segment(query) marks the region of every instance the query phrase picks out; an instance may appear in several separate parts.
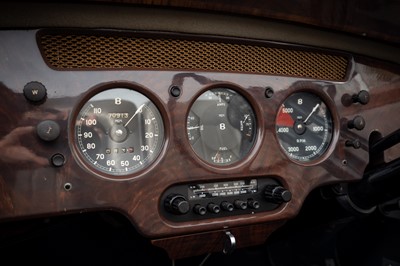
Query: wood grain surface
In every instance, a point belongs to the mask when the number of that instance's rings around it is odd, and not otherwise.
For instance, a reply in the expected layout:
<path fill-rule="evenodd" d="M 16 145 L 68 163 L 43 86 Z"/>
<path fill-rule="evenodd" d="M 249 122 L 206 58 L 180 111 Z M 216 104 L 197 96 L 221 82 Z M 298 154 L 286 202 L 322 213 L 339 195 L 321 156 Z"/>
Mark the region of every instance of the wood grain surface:
<path fill-rule="evenodd" d="M 219 0 L 215 1 L 199 0 L 192 1 L 180 0 L 171 1 L 167 0 L 80 0 L 80 2 L 95 2 L 127 4 L 132 4 L 148 6 L 155 6 L 180 8 L 232 14 L 238 14 L 304 24 L 321 28 L 345 32 L 353 34 L 357 36 L 400 44 L 400 36 L 397 21 L 398 12 L 400 11 L 400 4 L 394 1 L 356 0 L 350 1 L 344 0 L 314 1 L 316 0 L 286 1 L 273 0 L 263 1 L 259 0 L 243 1 Z"/>
<path fill-rule="evenodd" d="M 43 60 L 36 44 L 36 30 L 23 31 L 0 31 L 0 70 L 0 145 L 2 152 L 0 159 L 0 221 L 42 216 L 61 215 L 66 213 L 102 210 L 114 210 L 127 216 L 138 231 L 146 237 L 156 240 L 155 245 L 164 246 L 169 242 L 161 239 L 182 236 L 203 240 L 209 237 L 205 232 L 210 232 L 215 245 L 220 246 L 220 232 L 231 229 L 239 236 L 244 235 L 240 228 L 252 231 L 249 242 L 260 243 L 275 227 L 274 222 L 287 220 L 296 216 L 310 191 L 322 185 L 360 180 L 368 163 L 368 142 L 371 132 L 378 131 L 384 136 L 399 128 L 399 123 L 393 119 L 400 109 L 400 67 L 370 59 L 355 57 L 346 82 L 336 82 L 280 76 L 228 73 L 181 71 L 56 71 L 49 68 Z M 109 85 L 114 86 L 137 86 L 151 98 L 159 109 L 164 120 L 166 137 L 161 155 L 151 166 L 125 181 L 109 180 L 83 165 L 76 154 L 73 133 L 74 125 L 78 110 L 86 97 Z M 253 106 L 256 113 L 258 129 L 257 141 L 249 156 L 242 161 L 229 167 L 217 167 L 206 164 L 197 157 L 190 147 L 186 131 L 186 118 L 191 105 L 197 96 L 209 88 L 218 86 L 233 88 L 245 96 Z M 160 197 L 166 189 L 174 184 L 231 180 L 275 175 L 293 195 L 292 200 L 274 211 L 178 223 L 168 221 L 160 214 L 159 205 Z M 334 136 L 327 153 L 319 160 L 307 165 L 299 164 L 289 160 L 281 149 L 275 133 L 275 119 L 279 106 L 289 94 L 302 90 L 312 91 L 323 98 L 332 112 L 334 124 Z M 29 103 L 22 94 L 23 87 L 30 81 L 40 81 L 47 89 L 47 99 L 40 105 Z M 60 125 L 61 135 L 53 142 L 44 142 L 35 134 L 35 127 L 42 120 L 53 120 Z M 356 94 L 361 90 L 368 90 L 372 100 L 366 105 L 355 104 L 343 105 L 343 98 Z M 360 131 L 347 128 L 347 122 L 356 115 L 361 115 L 366 121 L 366 127 Z M 48 160 L 56 153 L 64 154 L 67 163 L 61 167 L 53 167 Z M 358 138 L 362 144 L 360 149 L 345 147 L 345 141 Z M 169 89 L 173 84 L 182 88 L 181 97 L 170 96 Z M 274 88 L 273 98 L 265 98 L 266 87 Z M 259 229 L 263 233 L 261 238 L 255 237 Z M 183 240 L 178 238 L 176 245 L 180 248 Z M 390 154 L 400 153 L 398 146 Z M 170 257 L 177 256 L 172 249 Z M 70 190 L 64 187 L 70 183 Z"/>

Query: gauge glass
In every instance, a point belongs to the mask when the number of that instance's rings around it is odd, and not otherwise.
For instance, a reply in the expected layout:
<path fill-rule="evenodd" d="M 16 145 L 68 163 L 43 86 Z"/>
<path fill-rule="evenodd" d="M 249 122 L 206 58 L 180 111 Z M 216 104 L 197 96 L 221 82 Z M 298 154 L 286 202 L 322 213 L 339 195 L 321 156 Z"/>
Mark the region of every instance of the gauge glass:
<path fill-rule="evenodd" d="M 276 132 L 280 145 L 287 156 L 294 161 L 303 162 L 309 162 L 318 159 L 325 153 L 329 146 L 332 139 L 333 131 L 333 125 L 331 113 L 322 99 L 318 96 L 309 92 L 299 92 L 291 95 L 283 102 L 279 109 L 276 121 Z"/>
<path fill-rule="evenodd" d="M 144 95 L 134 90 L 123 88 L 115 88 L 103 91 L 91 98 L 83 105 L 78 114 L 75 123 L 75 132 L 76 146 L 79 153 L 85 164 L 101 172 L 115 176 L 120 176 L 135 173 L 145 168 L 149 165 L 157 158 L 161 151 L 164 141 L 164 127 L 162 118 L 160 112 L 151 100 Z"/>
<path fill-rule="evenodd" d="M 256 120 L 254 112 L 248 101 L 241 95 L 233 90 L 225 88 L 216 88 L 207 91 L 200 95 L 193 104 L 187 118 L 187 134 L 190 144 L 197 155 L 205 161 L 213 165 L 223 166 L 235 163 L 243 159 L 249 153 L 255 142 L 256 136 Z"/>

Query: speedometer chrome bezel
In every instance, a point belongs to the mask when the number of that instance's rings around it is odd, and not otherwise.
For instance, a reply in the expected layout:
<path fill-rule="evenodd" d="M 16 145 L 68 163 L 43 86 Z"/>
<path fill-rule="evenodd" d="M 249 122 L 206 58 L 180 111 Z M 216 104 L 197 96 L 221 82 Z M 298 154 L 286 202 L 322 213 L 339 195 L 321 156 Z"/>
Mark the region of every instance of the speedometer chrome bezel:
<path fill-rule="evenodd" d="M 168 144 L 170 133 L 169 134 L 170 128 L 167 113 L 160 99 L 153 94 L 150 89 L 143 87 L 143 86 L 131 81 L 112 81 L 95 85 L 84 94 L 77 105 L 72 110 L 68 125 L 69 143 L 72 154 L 82 169 L 101 178 L 116 181 L 124 181 L 139 178 L 152 170 L 165 155 Z M 144 168 L 132 173 L 117 175 L 104 172 L 99 170 L 88 162 L 81 153 L 78 146 L 77 138 L 75 135 L 75 124 L 80 112 L 84 106 L 91 98 L 100 93 L 107 90 L 111 90 L 112 89 L 128 89 L 142 94 L 152 102 L 159 112 L 163 126 L 163 133 L 162 144 L 157 156 L 147 165 Z"/>
<path fill-rule="evenodd" d="M 274 134 L 276 141 L 277 145 L 285 157 L 292 162 L 302 166 L 313 166 L 318 165 L 328 159 L 333 152 L 335 148 L 339 138 L 340 129 L 339 126 L 340 124 L 338 114 L 334 102 L 325 90 L 328 88 L 313 84 L 302 84 L 301 87 L 298 87 L 287 90 L 289 92 L 282 99 L 277 107 L 274 123 Z M 324 103 L 330 114 L 332 122 L 331 128 L 331 132 L 332 136 L 327 147 L 321 155 L 314 159 L 307 161 L 296 160 L 288 155 L 286 150 L 282 147 L 276 128 L 279 110 L 284 102 L 290 97 L 297 93 L 308 93 L 313 94 L 319 97 Z"/>

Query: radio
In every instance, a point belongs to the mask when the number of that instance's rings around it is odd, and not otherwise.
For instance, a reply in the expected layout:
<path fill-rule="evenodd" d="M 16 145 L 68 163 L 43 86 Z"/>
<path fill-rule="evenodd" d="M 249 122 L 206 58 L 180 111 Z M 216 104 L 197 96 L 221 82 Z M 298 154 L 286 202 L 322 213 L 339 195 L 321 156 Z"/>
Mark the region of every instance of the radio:
<path fill-rule="evenodd" d="M 160 204 L 160 208 L 163 216 L 172 221 L 179 222 L 202 219 L 222 217 L 244 214 L 252 214 L 274 210 L 282 203 L 290 201 L 292 196 L 290 191 L 285 188 L 274 178 L 255 178 L 251 179 L 244 179 L 231 181 L 213 182 L 208 183 L 182 184 L 168 188 L 163 195 Z"/>

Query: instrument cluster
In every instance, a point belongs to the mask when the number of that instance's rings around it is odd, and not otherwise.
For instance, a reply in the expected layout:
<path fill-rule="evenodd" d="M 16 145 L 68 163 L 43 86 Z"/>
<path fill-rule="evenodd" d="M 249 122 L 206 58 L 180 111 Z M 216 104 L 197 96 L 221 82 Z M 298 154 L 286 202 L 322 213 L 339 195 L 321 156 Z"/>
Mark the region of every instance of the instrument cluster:
<path fill-rule="evenodd" d="M 138 86 L 127 86 L 113 87 L 107 86 L 100 89 L 90 90 L 88 94 L 77 108 L 73 117 L 73 149 L 80 162 L 87 168 L 103 177 L 115 179 L 128 179 L 145 170 L 158 159 L 166 142 L 166 132 L 164 119 L 158 103 L 154 101 L 154 97 L 147 91 Z M 255 108 L 250 102 L 248 94 L 238 87 L 217 86 L 200 91 L 191 102 L 185 117 L 180 118 L 186 120 L 186 141 L 195 156 L 207 165 L 223 169 L 239 164 L 249 156 L 255 146 L 259 130 Z M 309 90 L 302 90 L 289 94 L 279 106 L 276 117 L 267 117 L 274 120 L 276 137 L 283 153 L 293 162 L 302 165 L 311 165 L 319 162 L 328 156 L 328 150 L 333 139 L 334 129 L 334 120 L 326 102 L 330 99 L 322 93 Z"/>

